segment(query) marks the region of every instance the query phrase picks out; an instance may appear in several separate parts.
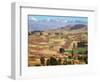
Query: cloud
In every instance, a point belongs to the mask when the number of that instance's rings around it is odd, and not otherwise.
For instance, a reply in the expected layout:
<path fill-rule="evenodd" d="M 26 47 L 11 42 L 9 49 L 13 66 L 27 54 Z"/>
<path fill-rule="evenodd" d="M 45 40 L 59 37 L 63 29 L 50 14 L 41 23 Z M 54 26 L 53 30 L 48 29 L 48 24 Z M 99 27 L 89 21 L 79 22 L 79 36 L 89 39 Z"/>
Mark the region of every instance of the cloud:
<path fill-rule="evenodd" d="M 35 17 L 31 17 L 31 20 L 36 21 L 38 21 Z"/>
<path fill-rule="evenodd" d="M 64 20 L 65 23 L 68 23 L 68 20 Z"/>

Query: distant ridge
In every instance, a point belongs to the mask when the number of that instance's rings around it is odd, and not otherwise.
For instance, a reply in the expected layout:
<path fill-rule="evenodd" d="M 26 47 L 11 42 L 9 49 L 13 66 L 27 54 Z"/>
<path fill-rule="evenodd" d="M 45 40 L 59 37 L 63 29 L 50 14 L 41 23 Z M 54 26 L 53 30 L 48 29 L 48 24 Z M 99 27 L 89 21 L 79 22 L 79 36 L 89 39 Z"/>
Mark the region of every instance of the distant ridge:
<path fill-rule="evenodd" d="M 50 29 L 43 31 L 38 30 L 32 31 L 30 32 L 33 34 L 37 32 L 41 33 L 42 32 L 46 32 L 50 33 L 53 32 L 57 32 L 70 31 L 74 31 L 75 30 L 76 31 L 81 30 L 79 31 L 86 30 L 87 30 L 87 25 L 83 24 L 76 24 L 74 25 L 67 25 L 63 27 L 58 28 Z"/>
<path fill-rule="evenodd" d="M 63 27 L 55 29 L 47 30 L 50 31 L 65 31 L 78 30 L 87 30 L 87 25 L 81 24 L 76 24 L 74 25 L 67 25 Z"/>
<path fill-rule="evenodd" d="M 78 24 L 73 26 L 69 29 L 71 30 L 74 30 L 84 28 L 88 26 L 86 25 L 82 24 Z"/>

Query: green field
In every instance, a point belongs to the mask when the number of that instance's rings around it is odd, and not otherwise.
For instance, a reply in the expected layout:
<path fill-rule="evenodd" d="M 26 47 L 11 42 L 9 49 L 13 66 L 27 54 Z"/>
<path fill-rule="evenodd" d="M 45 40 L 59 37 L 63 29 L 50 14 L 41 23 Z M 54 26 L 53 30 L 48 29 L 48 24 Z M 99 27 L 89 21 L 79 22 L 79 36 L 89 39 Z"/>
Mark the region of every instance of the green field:
<path fill-rule="evenodd" d="M 80 48 L 76 50 L 73 49 L 73 53 L 76 54 L 82 54 L 86 53 L 87 50 L 84 48 Z M 65 54 L 66 52 L 70 54 L 72 53 L 72 50 L 65 50 Z"/>

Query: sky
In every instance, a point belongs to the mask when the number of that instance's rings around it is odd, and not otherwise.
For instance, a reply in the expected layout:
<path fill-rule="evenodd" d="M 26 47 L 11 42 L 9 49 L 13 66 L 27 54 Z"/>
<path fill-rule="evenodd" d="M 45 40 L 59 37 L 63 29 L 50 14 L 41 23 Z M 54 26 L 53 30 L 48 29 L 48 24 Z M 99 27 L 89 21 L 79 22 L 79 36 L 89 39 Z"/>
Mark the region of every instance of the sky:
<path fill-rule="evenodd" d="M 58 28 L 68 25 L 83 24 L 87 25 L 88 23 L 88 17 L 83 17 L 69 16 L 52 16 L 38 15 L 28 15 L 28 25 L 29 31 L 33 31 L 36 30 L 34 31 L 39 30 L 51 29 L 55 28 L 53 29 Z"/>

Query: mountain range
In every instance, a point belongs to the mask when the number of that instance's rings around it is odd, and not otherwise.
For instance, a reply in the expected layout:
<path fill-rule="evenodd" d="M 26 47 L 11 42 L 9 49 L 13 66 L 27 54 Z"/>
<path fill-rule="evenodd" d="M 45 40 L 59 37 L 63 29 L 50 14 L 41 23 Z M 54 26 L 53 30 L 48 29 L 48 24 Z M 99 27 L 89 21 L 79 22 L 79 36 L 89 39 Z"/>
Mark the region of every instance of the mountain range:
<path fill-rule="evenodd" d="M 54 32 L 58 32 L 69 31 L 73 32 L 71 31 L 78 31 L 76 32 L 81 31 L 86 31 L 87 29 L 87 25 L 81 24 L 77 24 L 73 25 L 67 25 L 63 27 L 52 29 L 45 30 L 45 32 L 51 32 L 49 33 Z M 36 30 L 34 31 L 30 31 L 34 33 L 35 32 L 44 32 L 40 30 Z"/>

